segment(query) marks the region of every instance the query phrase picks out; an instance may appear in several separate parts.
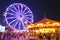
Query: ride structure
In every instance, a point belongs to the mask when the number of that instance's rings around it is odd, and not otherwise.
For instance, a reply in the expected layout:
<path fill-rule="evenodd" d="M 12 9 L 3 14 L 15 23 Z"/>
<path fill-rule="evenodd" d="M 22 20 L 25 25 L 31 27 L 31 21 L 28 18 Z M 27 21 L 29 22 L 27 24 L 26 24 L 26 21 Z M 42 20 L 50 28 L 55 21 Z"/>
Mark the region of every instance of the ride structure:
<path fill-rule="evenodd" d="M 11 4 L 11 5 L 7 7 L 6 11 L 4 13 L 5 18 L 6 22 L 8 25 L 10 27 L 17 30 L 23 30 L 27 29 L 27 25 L 34 23 L 33 22 L 33 16 L 32 12 L 26 5 L 19 3 L 13 3 L 15 4 Z"/>

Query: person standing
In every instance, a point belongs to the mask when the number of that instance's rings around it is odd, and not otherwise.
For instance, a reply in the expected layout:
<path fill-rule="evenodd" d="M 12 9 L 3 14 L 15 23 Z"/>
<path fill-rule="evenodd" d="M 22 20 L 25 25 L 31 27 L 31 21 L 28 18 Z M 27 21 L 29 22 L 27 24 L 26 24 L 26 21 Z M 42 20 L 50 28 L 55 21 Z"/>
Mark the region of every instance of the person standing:
<path fill-rule="evenodd" d="M 21 34 L 20 33 L 19 40 L 25 40 L 24 36 L 25 35 Z"/>
<path fill-rule="evenodd" d="M 50 40 L 50 33 L 48 36 L 48 40 Z"/>

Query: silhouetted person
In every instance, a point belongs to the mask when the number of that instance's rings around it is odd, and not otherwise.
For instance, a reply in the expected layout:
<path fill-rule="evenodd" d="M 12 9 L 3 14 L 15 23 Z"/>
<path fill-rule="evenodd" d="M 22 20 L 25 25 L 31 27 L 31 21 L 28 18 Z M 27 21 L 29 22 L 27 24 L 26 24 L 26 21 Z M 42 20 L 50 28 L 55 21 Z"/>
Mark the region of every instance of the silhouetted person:
<path fill-rule="evenodd" d="M 48 40 L 50 40 L 50 33 L 48 36 Z"/>
<path fill-rule="evenodd" d="M 59 34 L 56 34 L 56 40 L 59 40 Z"/>

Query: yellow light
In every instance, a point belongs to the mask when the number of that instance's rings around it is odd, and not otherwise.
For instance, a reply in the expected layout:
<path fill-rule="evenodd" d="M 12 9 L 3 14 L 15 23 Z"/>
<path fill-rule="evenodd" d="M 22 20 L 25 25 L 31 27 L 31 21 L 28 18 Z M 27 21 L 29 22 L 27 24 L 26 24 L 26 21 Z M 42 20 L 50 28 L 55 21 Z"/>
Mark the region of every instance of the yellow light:
<path fill-rule="evenodd" d="M 31 25 L 28 25 L 27 28 L 31 28 Z"/>
<path fill-rule="evenodd" d="M 46 22 L 46 24 L 49 24 L 51 22 Z"/>
<path fill-rule="evenodd" d="M 60 29 L 59 30 L 60 32 Z"/>
<path fill-rule="evenodd" d="M 37 30 L 34 31 L 37 33 L 39 33 L 39 31 Z"/>
<path fill-rule="evenodd" d="M 60 26 L 60 24 L 58 23 L 54 23 L 51 25 L 56 26 Z"/>
<path fill-rule="evenodd" d="M 31 24 L 27 26 L 27 28 L 31 28 L 36 27 L 35 24 Z"/>
<path fill-rule="evenodd" d="M 33 26 L 34 26 L 34 24 L 30 24 Z"/>
<path fill-rule="evenodd" d="M 55 32 L 55 29 L 51 28 L 42 28 L 38 30 L 42 33 L 48 33 Z"/>
<path fill-rule="evenodd" d="M 36 25 L 38 26 L 45 26 L 41 23 L 40 23 L 38 24 Z"/>
<path fill-rule="evenodd" d="M 51 26 L 50 22 L 45 22 L 47 23 L 43 26 Z"/>
<path fill-rule="evenodd" d="M 6 16 L 7 14 L 8 13 L 4 13 L 3 16 Z"/>

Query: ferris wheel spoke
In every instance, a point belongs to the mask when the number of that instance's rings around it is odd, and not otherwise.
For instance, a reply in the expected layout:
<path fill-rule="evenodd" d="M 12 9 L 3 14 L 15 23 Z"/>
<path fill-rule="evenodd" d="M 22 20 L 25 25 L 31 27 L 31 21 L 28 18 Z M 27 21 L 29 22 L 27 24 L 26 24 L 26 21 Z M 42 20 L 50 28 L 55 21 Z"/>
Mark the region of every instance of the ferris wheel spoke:
<path fill-rule="evenodd" d="M 16 7 L 14 5 L 13 8 L 17 11 Z"/>
<path fill-rule="evenodd" d="M 25 14 L 29 13 L 29 11 L 28 11 L 23 14 Z"/>
<path fill-rule="evenodd" d="M 18 23 L 18 20 L 14 26 L 14 29 Z"/>
<path fill-rule="evenodd" d="M 12 19 L 17 17 L 7 17 L 7 19 Z"/>
<path fill-rule="evenodd" d="M 12 21 L 8 24 L 14 23 L 12 22 L 16 21 L 16 18 L 15 20 Z"/>
<path fill-rule="evenodd" d="M 21 13 L 23 10 L 23 5 L 21 4 L 22 5 L 21 8 Z"/>
<path fill-rule="evenodd" d="M 25 10 L 27 10 L 26 7 L 23 12 L 24 14 Z"/>
<path fill-rule="evenodd" d="M 21 20 L 19 23 L 19 30 L 21 25 Z"/>
<path fill-rule="evenodd" d="M 33 16 L 31 15 L 25 15 L 25 18 L 32 18 L 33 20 Z"/>
<path fill-rule="evenodd" d="M 20 11 L 19 5 L 16 7 L 18 7 L 18 11 Z"/>
<path fill-rule="evenodd" d="M 11 13 L 7 13 L 11 15 L 17 15 L 12 13 Z"/>
<path fill-rule="evenodd" d="M 30 23 L 31 25 L 31 21 L 26 20 Z"/>
<path fill-rule="evenodd" d="M 27 23 L 23 23 L 25 24 L 24 29 L 28 28 L 26 27 L 27 25 Z"/>
<path fill-rule="evenodd" d="M 16 11 L 12 10 L 14 9 L 9 8 L 12 12 L 16 13 Z"/>
<path fill-rule="evenodd" d="M 31 18 L 25 18 L 28 19 L 33 19 Z"/>
<path fill-rule="evenodd" d="M 33 18 L 29 17 L 25 17 L 26 19 L 30 19 L 31 20 Z"/>
<path fill-rule="evenodd" d="M 22 21 L 23 29 L 25 26 L 23 20 Z"/>
<path fill-rule="evenodd" d="M 29 15 L 24 15 L 27 16 L 31 16 L 31 14 Z"/>
<path fill-rule="evenodd" d="M 27 22 L 31 23 L 29 20 L 25 19 Z"/>

